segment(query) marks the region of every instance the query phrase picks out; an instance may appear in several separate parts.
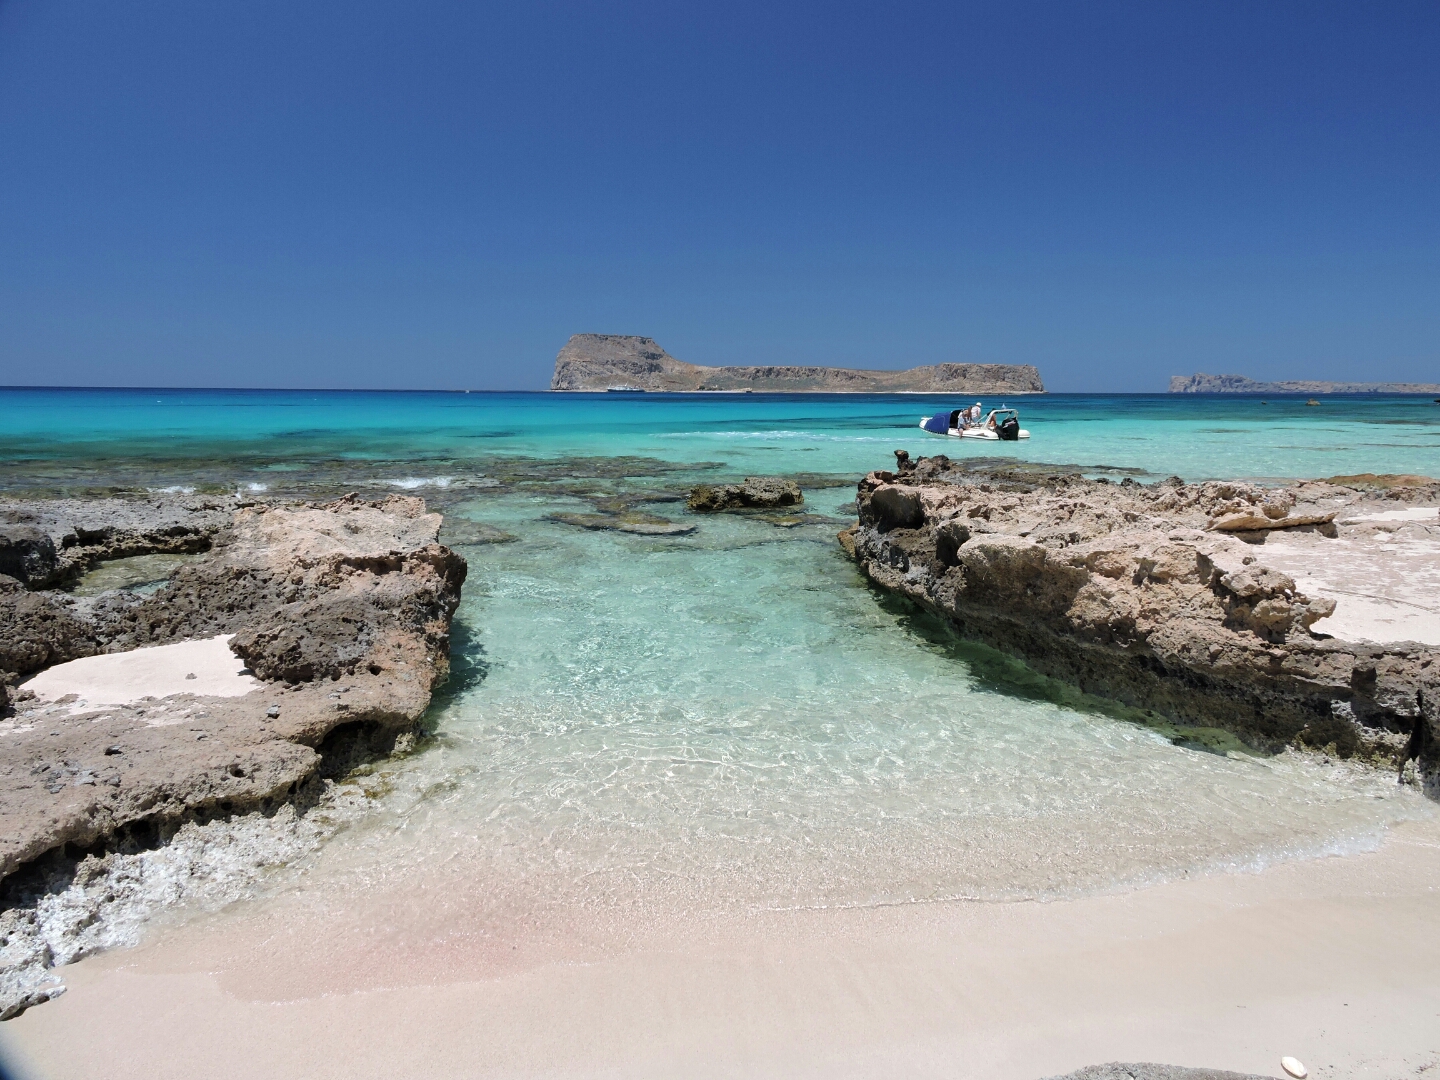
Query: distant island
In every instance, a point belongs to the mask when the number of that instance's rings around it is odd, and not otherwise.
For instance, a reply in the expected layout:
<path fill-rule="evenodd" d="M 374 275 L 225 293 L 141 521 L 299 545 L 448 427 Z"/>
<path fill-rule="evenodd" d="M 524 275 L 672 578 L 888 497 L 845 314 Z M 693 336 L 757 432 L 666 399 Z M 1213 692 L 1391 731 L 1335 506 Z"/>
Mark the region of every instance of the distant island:
<path fill-rule="evenodd" d="M 1303 380 L 1264 382 L 1233 374 L 1213 375 L 1198 373 L 1191 376 L 1171 376 L 1169 393 L 1265 393 L 1342 394 L 1367 393 L 1440 394 L 1440 383 L 1402 383 L 1338 382 Z"/>
<path fill-rule="evenodd" d="M 557 354 L 551 390 L 600 392 L 629 390 L 669 392 L 732 391 L 833 393 L 897 393 L 904 392 L 1013 395 L 1045 393 L 1038 369 L 1032 365 L 948 363 L 894 371 L 806 366 L 739 366 L 713 367 L 690 364 L 672 357 L 650 337 L 577 333 Z"/>

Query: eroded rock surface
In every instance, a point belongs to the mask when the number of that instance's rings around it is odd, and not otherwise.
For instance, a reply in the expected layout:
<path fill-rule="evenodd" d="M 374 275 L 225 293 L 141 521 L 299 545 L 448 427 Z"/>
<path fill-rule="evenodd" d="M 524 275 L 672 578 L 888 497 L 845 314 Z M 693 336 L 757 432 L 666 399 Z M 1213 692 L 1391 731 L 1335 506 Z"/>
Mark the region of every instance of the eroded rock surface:
<path fill-rule="evenodd" d="M 1327 543 L 1353 558 L 1356 545 L 1371 544 L 1373 559 L 1385 559 L 1385 537 L 1402 528 L 1427 543 L 1440 559 L 1440 516 L 1427 516 L 1440 501 L 1440 481 L 1365 490 L 1320 481 L 1273 489 L 1240 483 L 1186 484 L 1175 478 L 1155 486 L 1087 480 L 1078 475 L 972 470 L 939 457 L 914 461 L 900 454 L 899 470 L 871 472 L 859 486 L 859 523 L 839 539 L 870 579 L 944 617 L 963 635 L 1022 657 L 1038 670 L 1100 696 L 1156 712 L 1176 724 L 1227 729 L 1259 749 L 1306 746 L 1395 766 L 1418 756 L 1433 795 L 1440 719 L 1440 642 L 1346 639 L 1314 632 L 1316 624 L 1336 613 L 1337 598 L 1297 587 L 1296 577 L 1267 560 L 1267 545 L 1277 538 L 1292 570 L 1296 539 L 1304 538 L 1311 565 L 1323 565 Z"/>
<path fill-rule="evenodd" d="M 111 592 L 85 602 L 62 594 L 30 591 L 16 578 L 0 578 L 0 664 L 14 678 L 80 657 L 227 635 L 230 647 L 260 682 L 231 696 L 176 694 L 100 706 L 74 693 L 55 699 L 35 695 L 23 682 L 9 687 L 13 701 L 0 727 L 0 881 L 58 849 L 80 854 L 192 821 L 275 808 L 297 796 L 335 756 L 384 754 L 414 729 L 448 670 L 449 631 L 467 569 L 463 559 L 436 541 L 442 520 L 419 499 L 395 496 L 375 503 L 350 497 L 324 505 L 235 505 L 215 527 L 207 507 L 196 509 L 197 522 L 161 520 L 161 544 L 173 525 L 193 526 L 211 548 L 208 558 L 180 567 L 166 585 L 150 596 Z M 127 550 L 142 545 L 143 526 L 130 537 Z M 4 927 L 2 947 L 20 930 Z"/>
<path fill-rule="evenodd" d="M 699 485 L 690 491 L 687 501 L 687 510 L 708 513 L 741 510 L 766 510 L 801 505 L 804 500 L 800 486 L 794 480 L 772 477 L 746 477 L 742 484 Z"/>

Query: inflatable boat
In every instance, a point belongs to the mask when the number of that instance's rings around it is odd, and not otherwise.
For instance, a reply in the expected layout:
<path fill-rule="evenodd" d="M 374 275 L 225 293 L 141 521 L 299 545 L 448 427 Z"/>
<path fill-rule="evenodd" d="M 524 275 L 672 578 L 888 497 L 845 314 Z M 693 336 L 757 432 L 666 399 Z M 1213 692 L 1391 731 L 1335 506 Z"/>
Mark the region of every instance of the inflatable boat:
<path fill-rule="evenodd" d="M 1030 433 L 1019 425 L 1018 410 L 1001 408 L 990 411 L 986 419 L 965 425 L 961 418 L 962 410 L 954 410 L 929 417 L 922 417 L 919 427 L 928 433 L 945 436 L 990 441 L 1011 441 L 1030 438 Z"/>

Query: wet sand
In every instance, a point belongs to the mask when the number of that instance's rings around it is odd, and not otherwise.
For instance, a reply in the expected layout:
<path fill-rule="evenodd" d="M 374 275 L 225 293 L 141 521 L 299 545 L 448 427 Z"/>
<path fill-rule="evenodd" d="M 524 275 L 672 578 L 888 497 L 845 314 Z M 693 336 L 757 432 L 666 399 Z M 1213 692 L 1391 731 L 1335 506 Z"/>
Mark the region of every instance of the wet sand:
<path fill-rule="evenodd" d="M 1316 1078 L 1429 1076 L 1440 1060 L 1440 822 L 1397 826 L 1378 852 L 1282 864 L 1257 874 L 1210 875 L 1127 893 L 1048 903 L 952 903 L 836 911 L 775 912 L 671 924 L 584 912 L 565 925 L 426 924 L 432 882 L 419 880 L 340 918 L 283 898 L 246 905 L 154 935 L 153 943 L 88 959 L 66 970 L 70 993 L 5 1025 L 0 1040 L 30 1059 L 39 1077 L 658 1077 L 1043 1077 L 1106 1060 L 1150 1060 L 1279 1076 L 1281 1055 L 1297 1056 Z"/>

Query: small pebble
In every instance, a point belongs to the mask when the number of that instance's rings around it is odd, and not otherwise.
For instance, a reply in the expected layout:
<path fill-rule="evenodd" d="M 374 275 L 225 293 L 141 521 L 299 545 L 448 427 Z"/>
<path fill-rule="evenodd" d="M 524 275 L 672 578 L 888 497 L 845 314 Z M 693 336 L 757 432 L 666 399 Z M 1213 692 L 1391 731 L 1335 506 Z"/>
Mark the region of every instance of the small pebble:
<path fill-rule="evenodd" d="M 106 747 L 104 751 L 105 755 L 110 756 L 119 755 L 123 753 L 122 748 L 118 745 L 111 745 Z"/>
<path fill-rule="evenodd" d="M 187 673 L 185 677 L 186 680 L 194 680 L 197 678 L 196 674 L 192 672 L 193 673 Z"/>
<path fill-rule="evenodd" d="M 272 705 L 267 711 L 267 716 L 271 718 L 277 718 L 280 714 L 280 709 L 278 705 Z"/>
<path fill-rule="evenodd" d="M 1281 1058 L 1281 1064 L 1283 1069 L 1289 1076 L 1294 1077 L 1300 1080 L 1308 1076 L 1308 1071 L 1304 1065 L 1297 1059 L 1293 1057 L 1287 1056 Z"/>

